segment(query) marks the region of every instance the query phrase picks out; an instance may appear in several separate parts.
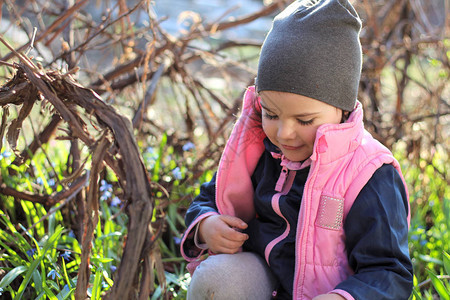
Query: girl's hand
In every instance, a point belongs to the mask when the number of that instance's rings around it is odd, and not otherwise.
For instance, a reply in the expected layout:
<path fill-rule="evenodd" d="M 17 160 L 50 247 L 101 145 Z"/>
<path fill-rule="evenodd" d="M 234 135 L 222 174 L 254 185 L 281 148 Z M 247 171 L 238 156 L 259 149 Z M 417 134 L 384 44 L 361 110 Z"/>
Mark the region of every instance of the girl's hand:
<path fill-rule="evenodd" d="M 324 294 L 314 297 L 313 300 L 344 300 L 346 299 L 338 294 L 332 293 L 329 294 Z"/>
<path fill-rule="evenodd" d="M 238 231 L 247 228 L 247 224 L 240 219 L 239 218 L 227 215 L 213 215 L 202 220 L 199 225 L 199 237 L 200 241 L 205 242 L 211 251 L 218 254 L 222 253 L 227 254 L 235 254 L 248 238 L 248 235 Z"/>

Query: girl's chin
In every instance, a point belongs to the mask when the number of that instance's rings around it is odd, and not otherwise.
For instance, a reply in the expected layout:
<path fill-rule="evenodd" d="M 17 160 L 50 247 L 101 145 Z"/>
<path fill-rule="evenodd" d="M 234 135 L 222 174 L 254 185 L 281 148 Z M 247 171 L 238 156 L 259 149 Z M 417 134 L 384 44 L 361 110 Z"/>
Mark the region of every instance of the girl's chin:
<path fill-rule="evenodd" d="M 295 162 L 299 162 L 303 161 L 307 159 L 311 156 L 311 154 L 303 153 L 291 153 L 296 151 L 283 151 L 283 155 L 288 159 L 291 161 Z"/>

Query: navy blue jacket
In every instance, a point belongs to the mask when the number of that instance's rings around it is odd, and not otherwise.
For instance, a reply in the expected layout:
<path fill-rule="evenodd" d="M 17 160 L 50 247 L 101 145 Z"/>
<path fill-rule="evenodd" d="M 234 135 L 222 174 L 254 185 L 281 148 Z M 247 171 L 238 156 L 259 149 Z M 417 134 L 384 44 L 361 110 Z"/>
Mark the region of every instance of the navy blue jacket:
<path fill-rule="evenodd" d="M 376 171 L 357 197 L 345 220 L 344 229 L 346 237 L 346 246 L 348 261 L 355 274 L 339 284 L 336 288 L 347 291 L 356 299 L 408 299 L 412 289 L 412 266 L 408 249 L 408 226 L 407 222 L 408 206 L 404 185 L 396 169 L 391 165 L 384 165 Z M 274 159 L 270 153 L 278 150 L 268 139 L 264 139 L 266 150 L 261 157 L 252 177 L 255 193 L 254 198 L 257 217 L 248 223 L 248 228 L 244 231 L 250 236 L 244 245 L 244 250 L 257 253 L 263 257 L 266 245 L 286 229 L 286 222 L 273 211 L 271 204 L 275 184 L 281 171 L 279 160 Z M 295 239 L 298 216 L 305 183 L 310 167 L 297 171 L 293 186 L 289 193 L 280 199 L 280 209 L 290 224 L 290 231 L 287 237 L 275 246 L 270 256 L 270 268 L 279 281 L 277 299 L 292 299 L 295 261 Z M 200 194 L 193 201 L 186 214 L 186 223 L 188 227 L 198 216 L 208 212 L 217 212 L 215 201 L 215 175 L 211 181 L 202 185 Z M 187 248 L 192 243 L 186 243 Z"/>

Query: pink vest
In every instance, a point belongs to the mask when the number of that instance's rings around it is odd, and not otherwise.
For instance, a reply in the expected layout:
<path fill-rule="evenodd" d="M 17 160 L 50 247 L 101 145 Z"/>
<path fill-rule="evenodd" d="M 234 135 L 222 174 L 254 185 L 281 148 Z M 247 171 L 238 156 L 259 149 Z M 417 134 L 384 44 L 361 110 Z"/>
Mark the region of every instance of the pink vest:
<path fill-rule="evenodd" d="M 310 172 L 304 190 L 298 221 L 296 237 L 297 249 L 293 295 L 293 299 L 311 299 L 315 296 L 333 291 L 349 299 L 354 298 L 343 290 L 333 290 L 336 285 L 353 273 L 349 267 L 345 249 L 343 223 L 357 196 L 376 170 L 384 164 L 392 164 L 402 176 L 399 164 L 388 149 L 372 137 L 363 127 L 363 119 L 362 105 L 358 102 L 348 121 L 342 124 L 326 124 L 319 127 L 316 136 Z M 222 155 L 216 178 L 216 203 L 220 214 L 234 215 L 247 222 L 255 217 L 251 176 L 264 150 L 263 140 L 265 135 L 261 127 L 250 116 L 253 110 L 253 101 L 256 95 L 253 87 L 249 87 L 244 97 L 242 113 L 233 130 Z"/>

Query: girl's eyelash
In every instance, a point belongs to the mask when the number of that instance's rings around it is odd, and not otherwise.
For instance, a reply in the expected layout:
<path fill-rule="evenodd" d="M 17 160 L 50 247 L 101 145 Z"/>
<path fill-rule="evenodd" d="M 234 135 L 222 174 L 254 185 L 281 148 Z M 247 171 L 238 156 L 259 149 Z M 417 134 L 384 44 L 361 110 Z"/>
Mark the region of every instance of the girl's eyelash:
<path fill-rule="evenodd" d="M 270 120 L 276 119 L 278 117 L 275 115 L 271 115 L 266 112 L 264 112 L 264 117 Z"/>
<path fill-rule="evenodd" d="M 304 120 L 297 119 L 297 120 L 299 124 L 304 126 L 311 125 L 313 123 L 314 119 L 311 119 L 307 121 L 302 121 Z M 272 115 L 266 112 L 263 113 L 264 117 L 270 120 L 273 120 L 277 118 L 277 115 Z"/>
<path fill-rule="evenodd" d="M 300 119 L 296 120 L 302 125 L 310 125 L 312 124 L 314 119 L 311 119 L 307 121 L 299 120 Z"/>

